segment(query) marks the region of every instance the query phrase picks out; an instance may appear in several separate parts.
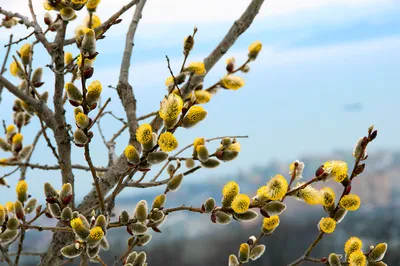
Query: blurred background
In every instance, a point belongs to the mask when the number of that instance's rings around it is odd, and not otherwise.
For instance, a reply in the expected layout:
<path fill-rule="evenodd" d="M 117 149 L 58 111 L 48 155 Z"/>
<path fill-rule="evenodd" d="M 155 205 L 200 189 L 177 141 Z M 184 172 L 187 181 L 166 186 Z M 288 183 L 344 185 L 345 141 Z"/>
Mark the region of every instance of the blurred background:
<path fill-rule="evenodd" d="M 193 129 L 176 131 L 181 149 L 198 137 L 208 138 L 229 135 L 248 135 L 249 139 L 240 139 L 242 149 L 238 158 L 212 170 L 203 169 L 187 177 L 179 191 L 168 194 L 167 208 L 184 204 L 199 207 L 209 196 L 220 199 L 222 186 L 229 180 L 236 180 L 244 193 L 251 195 L 272 176 L 278 173 L 288 176 L 290 162 L 298 159 L 306 163 L 305 180 L 312 178 L 315 170 L 321 163 L 329 159 L 342 159 L 353 165 L 352 149 L 358 138 L 365 135 L 369 126 L 373 124 L 379 131 L 378 138 L 369 146 L 369 156 L 364 174 L 355 180 L 354 191 L 360 195 L 362 202 L 360 210 L 349 214 L 332 236 L 326 237 L 313 252 L 313 257 L 323 257 L 332 252 L 343 253 L 343 245 L 349 237 L 356 236 L 364 240 L 365 248 L 380 241 L 388 242 L 390 249 L 384 261 L 389 265 L 396 265 L 399 260 L 400 222 L 398 208 L 400 204 L 400 149 L 398 119 L 400 52 L 400 2 L 396 0 L 320 0 L 297 1 L 270 0 L 265 2 L 256 20 L 207 76 L 205 86 L 212 85 L 225 74 L 225 59 L 234 56 L 239 64 L 246 60 L 248 45 L 257 40 L 263 42 L 263 50 L 247 74 L 240 74 L 246 81 L 246 86 L 237 91 L 221 91 L 204 107 L 208 112 L 208 118 Z M 138 116 L 158 110 L 160 101 L 166 92 L 164 82 L 169 75 L 165 55 L 170 57 L 173 71 L 178 72 L 183 60 L 182 47 L 183 39 L 197 27 L 195 46 L 187 62 L 201 61 L 215 48 L 236 19 L 240 16 L 250 1 L 237 0 L 171 1 L 153 0 L 147 2 L 135 38 L 130 77 L 138 103 Z M 184 212 L 178 212 L 171 215 L 161 228 L 162 234 L 153 232 L 153 241 L 143 249 L 149 254 L 149 265 L 226 265 L 229 253 L 236 254 L 240 244 L 253 235 L 258 235 L 261 219 L 250 223 L 232 223 L 224 226 L 211 223 L 209 216 Z M 288 198 L 288 210 L 281 216 L 281 224 L 276 233 L 261 242 L 267 246 L 266 254 L 253 265 L 285 265 L 299 257 L 318 234 L 316 224 L 325 213 L 321 207 L 311 207 Z M 108 107 L 118 117 L 125 117 L 116 91 L 106 86 L 117 84 L 127 28 L 133 13 L 131 9 L 122 16 L 123 21 L 112 28 L 97 45 L 99 54 L 96 59 L 93 80 L 99 80 L 103 85 L 103 100 L 113 98 Z M 51 182 L 57 188 L 62 187 L 59 171 L 28 170 L 27 179 L 30 194 L 44 204 L 43 182 Z M 152 200 L 163 188 L 147 189 L 131 188 L 125 190 L 117 201 L 117 213 L 124 209 L 131 211 L 140 199 Z M 109 263 L 126 248 L 127 234 L 123 228 L 108 235 L 112 249 L 101 256 Z M 30 232 L 24 245 L 26 251 L 44 252 L 52 234 Z M 3 60 L 10 33 L 14 33 L 14 41 L 31 33 L 19 24 L 11 30 L 0 29 L 0 60 Z M 96 13 L 103 22 L 129 0 L 102 0 Z M 75 170 L 78 203 L 92 187 L 92 176 L 87 172 Z M 95 166 L 107 166 L 107 150 L 96 130 L 92 149 Z M 34 153 L 32 163 L 55 165 L 56 161 L 42 138 Z M 0 107 L 0 117 L 7 124 L 12 123 L 12 105 L 15 97 L 4 90 Z M 1 8 L 30 16 L 26 0 L 1 1 Z M 8 178 L 11 188 L 0 187 L 0 203 L 15 199 L 15 185 L 19 176 L 18 172 Z M 110 116 L 105 116 L 102 122 L 104 132 L 109 139 L 123 124 Z M 52 62 L 44 50 L 36 45 L 33 67 L 44 66 Z M 25 144 L 30 144 L 40 127 L 38 121 L 34 119 L 23 131 Z M 75 28 L 81 24 L 87 13 L 84 8 L 68 26 L 67 35 L 73 38 Z M 52 95 L 53 77 L 49 68 L 44 68 L 45 85 L 39 90 L 48 90 Z M 85 164 L 82 149 L 73 146 L 73 163 Z M 42 0 L 33 0 L 35 10 L 44 29 Z M 117 141 L 117 155 L 122 152 L 128 140 L 126 131 Z M 67 105 L 67 119 L 73 126 L 73 108 Z M 34 257 L 25 257 L 24 265 L 35 265 L 38 260 Z M 12 171 L 13 167 L 0 167 L 0 177 Z M 55 221 L 44 218 L 36 223 L 53 225 Z M 74 46 L 64 48 L 77 56 L 79 50 Z M 17 85 L 18 80 L 6 72 L 6 77 Z M 147 176 L 149 180 L 158 172 L 155 167 Z M 340 185 L 329 183 L 336 191 L 340 190 Z M 21 46 L 23 42 L 12 47 L 12 53 Z M 0 157 L 9 156 L 0 151 Z M 217 142 L 208 147 L 217 147 Z"/>

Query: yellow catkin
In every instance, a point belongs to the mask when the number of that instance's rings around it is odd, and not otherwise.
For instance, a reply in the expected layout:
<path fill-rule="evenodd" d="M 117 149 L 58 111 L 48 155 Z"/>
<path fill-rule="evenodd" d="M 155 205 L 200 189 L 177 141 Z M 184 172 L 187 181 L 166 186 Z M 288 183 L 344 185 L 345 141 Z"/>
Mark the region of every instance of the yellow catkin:
<path fill-rule="evenodd" d="M 204 75 L 206 72 L 205 66 L 203 62 L 191 62 L 187 68 L 187 71 L 192 72 L 197 75 Z"/>
<path fill-rule="evenodd" d="M 12 143 L 16 143 L 17 144 L 22 143 L 23 139 L 23 135 L 20 133 L 15 134 L 12 138 Z"/>
<path fill-rule="evenodd" d="M 143 124 L 139 126 L 136 132 L 136 138 L 140 144 L 146 144 L 152 141 L 152 128 L 150 124 Z"/>
<path fill-rule="evenodd" d="M 138 153 L 136 149 L 133 145 L 129 145 L 125 148 L 124 153 L 124 154 L 129 161 L 135 161 L 136 158 L 137 160 L 138 154 Z"/>
<path fill-rule="evenodd" d="M 212 94 L 210 92 L 203 90 L 198 90 L 194 92 L 196 99 L 195 103 L 198 104 L 204 104 L 210 101 Z"/>
<path fill-rule="evenodd" d="M 355 237 L 350 237 L 345 244 L 344 249 L 345 253 L 348 255 L 349 255 L 354 252 L 358 250 L 361 250 L 363 245 L 362 241 L 359 238 Z"/>
<path fill-rule="evenodd" d="M 237 141 L 228 146 L 228 150 L 233 151 L 240 152 L 241 147 L 239 142 Z"/>
<path fill-rule="evenodd" d="M 336 227 L 336 221 L 333 219 L 329 217 L 325 217 L 327 218 L 322 218 L 319 223 L 319 228 L 322 232 L 330 234 L 331 233 L 333 233 Z"/>
<path fill-rule="evenodd" d="M 254 60 L 257 56 L 261 50 L 262 48 L 262 43 L 260 41 L 256 41 L 254 42 L 248 47 L 249 53 L 249 58 Z"/>
<path fill-rule="evenodd" d="M 102 239 L 104 235 L 104 233 L 101 227 L 99 226 L 97 226 L 93 228 L 90 231 L 90 237 L 92 241 L 98 241 Z"/>
<path fill-rule="evenodd" d="M 280 221 L 279 216 L 275 215 L 268 218 L 264 218 L 263 223 L 263 229 L 268 230 L 272 230 L 276 228 L 279 225 Z"/>
<path fill-rule="evenodd" d="M 231 204 L 232 209 L 237 213 L 242 213 L 246 212 L 249 208 L 250 202 L 250 198 L 245 194 L 238 194 L 233 200 Z"/>
<path fill-rule="evenodd" d="M 92 15 L 92 24 L 90 28 L 93 29 L 94 29 L 98 27 L 101 25 L 101 21 L 100 19 L 97 15 L 93 14 Z M 88 28 L 89 26 L 89 22 L 90 18 L 88 15 L 85 19 L 85 26 L 86 24 Z"/>
<path fill-rule="evenodd" d="M 197 124 L 206 118 L 207 114 L 207 113 L 202 106 L 195 105 L 195 106 L 190 107 L 190 108 L 187 113 L 183 120 L 183 123 L 185 127 L 191 127 Z"/>
<path fill-rule="evenodd" d="M 344 195 L 343 197 L 340 201 L 340 206 L 347 210 L 351 211 L 355 211 L 356 210 L 360 207 L 361 202 L 360 197 L 354 194 Z"/>
<path fill-rule="evenodd" d="M 320 191 L 321 195 L 321 202 L 323 206 L 332 206 L 334 204 L 335 200 L 335 195 L 334 191 L 330 188 L 329 187 L 325 187 Z"/>
<path fill-rule="evenodd" d="M 24 180 L 20 180 L 17 184 L 16 188 L 16 192 L 19 196 L 19 194 L 24 194 L 26 193 L 28 189 L 28 185 L 26 181 Z"/>
<path fill-rule="evenodd" d="M 162 151 L 169 152 L 175 150 L 178 146 L 178 142 L 174 135 L 173 134 L 169 132 L 166 132 L 161 134 L 158 140 L 158 144 L 160 147 Z"/>
<path fill-rule="evenodd" d="M 285 178 L 281 175 L 278 174 L 272 178 L 271 179 L 267 184 L 267 189 L 268 187 L 267 194 L 268 198 L 272 200 L 279 200 L 284 197 L 287 191 L 288 185 L 288 184 Z"/>
<path fill-rule="evenodd" d="M 333 161 L 328 161 L 323 164 L 323 168 L 326 173 L 328 173 L 330 177 L 334 180 L 338 182 L 342 182 L 347 176 L 348 166 L 346 162 L 342 161 L 332 160 Z"/>
<path fill-rule="evenodd" d="M 358 250 L 350 254 L 349 259 L 349 265 L 352 266 L 366 266 L 366 257 L 363 253 L 362 250 Z"/>
<path fill-rule="evenodd" d="M 244 86 L 245 84 L 244 79 L 238 76 L 227 75 L 221 79 L 220 82 L 223 87 L 230 90 L 237 90 Z"/>

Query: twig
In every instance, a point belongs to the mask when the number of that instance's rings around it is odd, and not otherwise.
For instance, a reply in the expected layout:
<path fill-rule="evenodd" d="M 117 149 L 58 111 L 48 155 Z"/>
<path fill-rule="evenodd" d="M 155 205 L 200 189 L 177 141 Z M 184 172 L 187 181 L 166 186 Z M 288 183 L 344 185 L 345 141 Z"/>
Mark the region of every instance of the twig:
<path fill-rule="evenodd" d="M 18 248 L 17 253 L 15 260 L 15 264 L 16 266 L 18 265 L 20 256 L 23 248 L 23 244 L 25 237 L 25 229 L 21 228 L 23 229 L 21 229 L 20 240 L 18 244 Z"/>
<path fill-rule="evenodd" d="M 216 137 L 204 140 L 207 142 L 210 142 L 215 140 L 219 140 L 225 138 L 248 138 L 248 136 L 224 136 L 220 137 Z M 160 170 L 151 180 L 151 182 L 153 182 L 157 180 L 157 179 L 162 173 L 168 165 L 169 163 L 169 159 Z M 193 143 L 192 143 L 183 148 L 172 156 L 170 157 L 175 157 L 177 156 L 194 145 Z"/>
<path fill-rule="evenodd" d="M 20 42 L 24 40 L 26 40 L 30 37 L 36 32 L 34 31 L 32 32 L 28 35 L 24 37 L 19 39 L 19 40 L 13 42 L 7 43 L 9 44 L 4 45 L 4 47 L 9 47 L 14 44 L 18 44 Z"/>
<path fill-rule="evenodd" d="M 51 165 L 53 166 L 48 165 L 34 164 L 30 163 L 16 162 L 5 162 L 1 164 L 3 165 L 14 166 L 23 166 L 28 167 L 33 169 L 50 170 L 57 170 L 61 169 L 61 166 L 59 165 Z M 70 166 L 72 167 L 70 168 L 81 170 L 90 171 L 91 169 L 92 168 L 81 165 L 75 164 Z M 95 171 L 102 172 L 107 172 L 108 170 L 108 168 L 98 167 L 93 167 Z"/>
<path fill-rule="evenodd" d="M 170 60 L 168 56 L 166 54 L 167 66 L 171 75 L 173 79 L 174 85 L 178 90 L 179 94 L 180 93 L 180 89 L 179 88 L 175 77 L 171 68 L 170 64 Z M 186 57 L 185 58 L 186 60 Z M 182 70 L 181 71 L 182 73 Z"/>
<path fill-rule="evenodd" d="M 3 62 L 2 67 L 0 73 L 0 75 L 2 75 L 4 74 L 6 70 L 6 66 L 10 51 L 12 43 L 13 34 L 11 34 L 9 38 L 9 42 L 8 46 Z M 2 99 L 1 97 L 3 88 L 4 88 L 3 84 L 0 84 L 0 103 Z"/>
<path fill-rule="evenodd" d="M 181 205 L 181 206 L 173 208 L 164 209 L 163 211 L 167 216 L 170 213 L 178 211 L 185 210 L 192 212 L 202 213 L 204 212 L 200 209 L 202 208 L 197 208 L 190 206 Z"/>
<path fill-rule="evenodd" d="M 93 165 L 90 153 L 89 143 L 88 143 L 86 144 L 85 145 L 85 153 L 84 151 L 85 158 L 90 168 L 91 173 L 94 181 L 98 197 L 99 203 L 100 201 L 100 207 L 103 214 L 105 212 L 105 208 L 104 201 L 99 183 L 99 178 Z"/>
<path fill-rule="evenodd" d="M 136 238 L 134 242 L 129 246 L 127 250 L 118 260 L 114 262 L 114 266 L 117 265 L 118 265 L 118 263 L 124 260 L 129 254 L 138 243 L 138 238 Z"/>
<path fill-rule="evenodd" d="M 2 244 L 1 246 L 0 244 L 0 250 L 3 256 L 3 257 L 10 266 L 13 266 L 13 264 L 6 252 L 3 248 Z"/>
<path fill-rule="evenodd" d="M 183 71 L 185 64 L 190 53 L 190 49 L 188 52 L 184 51 L 184 59 L 180 70 L 180 74 Z M 191 36 L 194 40 L 195 35 L 197 31 L 197 27 L 194 27 L 193 34 Z"/>
<path fill-rule="evenodd" d="M 47 145 L 51 150 L 54 156 L 57 160 L 57 162 L 59 161 L 59 157 L 57 153 L 56 148 L 52 145 L 51 141 L 46 132 L 46 128 L 44 124 L 42 119 L 39 118 L 41 127 L 42 129 L 43 135 L 47 143 Z"/>
<path fill-rule="evenodd" d="M 105 31 L 102 30 L 104 29 L 108 29 L 113 25 L 114 25 L 117 20 L 119 17 L 133 6 L 139 2 L 139 0 L 133 0 L 124 6 L 107 20 L 105 22 L 95 29 L 95 31 L 96 33 L 101 31 L 103 32 L 102 36 L 103 35 Z M 64 45 L 68 45 L 73 44 L 77 41 L 76 40 L 75 38 L 70 38 L 72 39 L 67 39 L 64 41 Z"/>
<path fill-rule="evenodd" d="M 101 117 L 102 113 L 107 106 L 111 100 L 111 98 L 108 98 L 106 102 L 105 103 L 102 108 L 101 107 L 97 115 L 93 120 L 92 125 L 90 125 L 87 129 L 87 130 L 91 130 L 90 129 L 97 121 L 100 117 Z"/>

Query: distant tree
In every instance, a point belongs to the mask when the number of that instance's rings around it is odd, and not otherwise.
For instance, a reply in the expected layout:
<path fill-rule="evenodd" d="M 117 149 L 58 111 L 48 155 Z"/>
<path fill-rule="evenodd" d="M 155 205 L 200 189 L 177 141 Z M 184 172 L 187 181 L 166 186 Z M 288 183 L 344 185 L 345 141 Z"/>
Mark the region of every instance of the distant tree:
<path fill-rule="evenodd" d="M 1 28 L 13 28 L 21 24 L 33 30 L 31 34 L 15 41 L 10 37 L 0 78 L 0 85 L 17 97 L 13 106 L 13 122 L 4 126 L 5 138 L 0 138 L 0 148 L 10 155 L 0 161 L 1 166 L 17 167 L 0 178 L 2 185 L 7 185 L 5 177 L 20 172 L 20 180 L 16 187 L 16 198 L 0 207 L 0 247 L 3 258 L 9 265 L 18 265 L 21 256 L 30 253 L 22 248 L 27 230 L 54 231 L 52 242 L 41 256 L 40 265 L 60 265 L 80 257 L 80 265 L 87 265 L 89 261 L 104 264 L 101 251 L 110 248 L 106 238 L 116 227 L 126 227 L 128 235 L 127 250 L 115 261 L 114 265 L 139 266 L 146 265 L 146 253 L 133 251 L 135 246 L 145 246 L 151 239 L 150 229 L 157 232 L 168 216 L 178 211 L 188 211 L 210 215 L 213 223 L 227 224 L 234 220 L 241 222 L 254 220 L 258 215 L 257 209 L 264 217 L 259 237 L 251 236 L 247 242 L 240 244 L 238 255 L 229 255 L 229 265 L 238 266 L 258 258 L 265 252 L 265 245 L 260 243 L 262 238 L 272 234 L 279 225 L 279 215 L 287 208 L 283 201 L 289 196 L 311 205 L 320 204 L 328 214 L 318 223 L 319 235 L 302 256 L 290 265 L 298 265 L 306 261 L 332 265 L 386 265 L 381 261 L 386 251 L 386 244 L 382 243 L 363 253 L 361 241 L 353 236 L 345 245 L 345 256 L 326 253 L 327 258 L 311 258 L 311 252 L 324 236 L 332 233 L 348 211 L 356 211 L 360 205 L 360 197 L 351 193 L 352 180 L 364 171 L 367 145 L 377 137 L 377 131 L 370 127 L 367 135 L 359 140 L 354 150 L 355 164 L 350 173 L 346 162 L 333 160 L 323 163 L 312 179 L 304 183 L 293 183 L 302 178 L 304 163 L 297 161 L 291 163 L 289 181 L 279 173 L 257 190 L 255 198 L 240 193 L 239 185 L 231 180 L 222 189 L 222 204 L 210 197 L 201 207 L 181 206 L 168 208 L 164 206 L 169 193 L 178 190 L 185 177 L 201 169 L 218 167 L 220 163 L 235 159 L 240 152 L 239 136 L 216 137 L 211 139 L 198 138 L 173 155 L 169 154 L 178 148 L 178 141 L 174 135 L 177 130 L 193 127 L 206 118 L 207 112 L 203 107 L 219 90 L 237 90 L 244 86 L 244 80 L 235 74 L 248 72 L 250 63 L 256 59 L 262 47 L 259 41 L 250 44 L 247 61 L 237 66 L 233 57 L 226 62 L 226 75 L 207 89 L 203 84 L 205 76 L 251 24 L 264 1 L 252 0 L 240 18 L 234 23 L 218 46 L 201 62 L 186 63 L 194 44 L 197 28 L 184 39 L 183 48 L 184 59 L 179 72 L 174 74 L 167 56 L 167 66 L 171 75 L 166 80 L 167 92 L 157 111 L 141 117 L 137 116 L 135 95 L 128 79 L 134 36 L 147 0 L 132 0 L 102 24 L 95 12 L 100 0 L 45 0 L 44 9 L 57 14 L 55 19 L 47 12 L 43 19 L 47 27 L 44 31 L 38 22 L 31 0 L 28 0 L 32 18 L 0 8 L 0 13 L 4 15 Z M 101 104 L 100 99 L 103 85 L 95 79 L 96 43 L 103 41 L 108 31 L 121 21 L 119 17 L 133 6 L 136 8 L 127 33 L 117 89 L 127 120 L 115 117 L 124 124 L 108 141 L 102 133 L 100 122 L 106 113 L 114 116 L 113 111 L 106 111 L 111 99 Z M 112 218 L 116 197 L 127 187 L 150 187 L 165 186 L 165 192 L 155 197 L 151 205 L 142 199 L 136 206 L 131 216 L 126 210 L 117 214 L 118 219 Z M 49 183 L 44 183 L 45 207 L 37 204 L 37 200 L 29 195 L 26 175 L 27 169 L 60 170 L 63 186 L 57 190 Z M 39 93 L 43 83 L 43 67 L 33 67 L 33 53 L 36 45 L 43 45 L 52 61 L 46 66 L 54 75 L 54 89 Z M 75 182 L 73 170 L 89 170 L 93 178 L 93 188 L 79 204 L 75 201 Z M 42 135 L 58 163 L 54 165 L 34 164 L 30 162 L 38 140 Z M 108 166 L 100 167 L 93 165 L 90 146 L 101 139 L 108 150 Z M 67 38 L 66 31 L 69 24 L 84 7 L 88 15 L 74 38 Z M 19 79 L 18 87 L 3 76 L 11 46 L 26 41 L 12 57 L 9 72 Z M 310 184 L 333 179 L 343 185 L 343 193 L 338 198 L 329 187 L 317 190 Z M 23 135 L 33 131 L 28 124 L 36 117 L 41 127 L 31 145 L 23 143 Z M 116 140 L 126 128 L 129 132 L 129 140 L 122 156 L 115 153 Z M 88 166 L 74 163 L 71 157 L 71 144 L 82 149 Z M 35 225 L 35 221 L 43 215 L 59 221 L 55 227 Z M 143 181 L 153 166 L 164 162 L 161 170 L 148 181 Z M 75 56 L 63 50 L 66 45 L 77 45 L 80 52 Z M 220 148 L 210 152 L 205 144 L 216 140 L 220 140 Z M 64 108 L 73 109 L 75 121 L 67 121 Z M 12 243 L 17 243 L 17 252 L 12 254 L 7 250 Z M 49 94 L 53 95 L 53 108 L 47 105 Z M 48 38 L 48 32 L 56 32 L 54 40 Z M 179 156 L 190 149 L 194 152 L 190 155 Z M 138 122 L 152 117 L 149 123 Z M 94 135 L 93 128 L 97 123 L 98 131 Z M 134 175 L 139 175 L 138 180 L 133 180 Z M 165 173 L 166 178 L 158 180 Z M 53 135 L 46 134 L 50 129 Z"/>

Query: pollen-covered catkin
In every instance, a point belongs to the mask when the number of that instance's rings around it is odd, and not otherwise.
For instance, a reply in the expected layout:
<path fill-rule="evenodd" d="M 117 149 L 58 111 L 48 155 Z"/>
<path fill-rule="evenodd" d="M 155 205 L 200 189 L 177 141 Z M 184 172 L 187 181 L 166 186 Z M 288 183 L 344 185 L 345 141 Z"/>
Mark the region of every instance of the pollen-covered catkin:
<path fill-rule="evenodd" d="M 343 197 L 340 201 L 340 206 L 345 209 L 349 211 L 354 211 L 358 209 L 360 206 L 361 202 L 360 197 L 354 194 L 344 195 Z"/>
<path fill-rule="evenodd" d="M 223 195 L 222 201 L 222 205 L 225 207 L 230 207 L 233 200 L 239 193 L 240 191 L 239 185 L 234 181 L 228 181 L 230 182 L 226 183 L 222 190 L 222 197 Z"/>
<path fill-rule="evenodd" d="M 268 199 L 275 200 L 279 200 L 284 197 L 287 191 L 288 185 L 288 184 L 285 178 L 281 175 L 278 174 L 272 178 L 271 179 L 267 184 L 267 188 L 265 192 L 265 196 L 266 195 Z"/>

